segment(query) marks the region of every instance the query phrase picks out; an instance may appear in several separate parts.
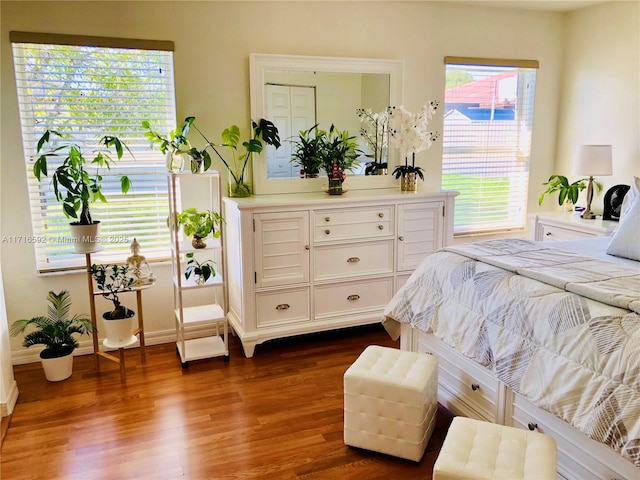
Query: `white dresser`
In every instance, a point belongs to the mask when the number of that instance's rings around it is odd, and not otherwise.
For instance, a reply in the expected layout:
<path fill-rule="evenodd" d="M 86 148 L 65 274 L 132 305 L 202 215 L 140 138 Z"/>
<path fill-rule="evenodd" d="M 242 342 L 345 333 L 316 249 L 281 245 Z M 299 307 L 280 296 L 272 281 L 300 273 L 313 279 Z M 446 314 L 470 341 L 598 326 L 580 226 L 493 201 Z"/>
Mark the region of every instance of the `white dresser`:
<path fill-rule="evenodd" d="M 529 215 L 531 240 L 538 241 L 551 241 L 572 240 L 605 236 L 609 236 L 618 225 L 618 221 L 604 220 L 599 216 L 595 219 L 582 219 L 579 213 L 560 211 L 555 211 Z"/>
<path fill-rule="evenodd" d="M 378 322 L 382 320 L 382 311 L 397 289 L 404 283 L 421 260 L 439 248 L 452 242 L 454 199 L 458 192 L 414 193 L 391 189 L 351 191 L 341 196 L 330 196 L 324 193 L 264 195 L 247 198 L 224 198 L 224 208 L 229 309 L 228 318 L 233 329 L 240 338 L 247 358 L 253 356 L 255 345 L 270 339 Z"/>

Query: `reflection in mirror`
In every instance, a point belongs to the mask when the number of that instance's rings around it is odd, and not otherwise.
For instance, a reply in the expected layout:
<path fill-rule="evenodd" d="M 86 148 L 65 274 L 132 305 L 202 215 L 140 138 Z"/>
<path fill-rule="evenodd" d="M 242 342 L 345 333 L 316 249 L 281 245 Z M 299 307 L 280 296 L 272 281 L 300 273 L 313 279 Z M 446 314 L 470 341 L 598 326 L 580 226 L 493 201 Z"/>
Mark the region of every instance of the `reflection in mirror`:
<path fill-rule="evenodd" d="M 389 168 L 395 166 L 397 155 L 393 149 L 389 150 L 382 135 L 379 142 L 381 148 L 375 149 L 376 141 L 370 142 L 360 133 L 364 128 L 371 136 L 372 128 L 363 112 L 373 115 L 384 113 L 389 105 L 402 104 L 402 61 L 391 60 L 258 54 L 250 54 L 251 119 L 267 118 L 278 127 L 282 145 L 278 150 L 270 148 L 253 157 L 253 184 L 255 194 L 307 192 L 326 190 L 327 178 L 301 178 L 301 167 L 292 161 L 300 131 L 307 131 L 317 123 L 319 129 L 328 131 L 332 124 L 341 131 L 347 130 L 350 135 L 357 138 L 362 152 L 360 159 L 361 166 L 354 172 L 347 172 L 347 181 L 349 189 L 391 188 L 397 186 L 391 175 L 378 175 L 384 171 L 371 168 L 371 163 L 374 159 L 380 163 L 388 160 Z"/>
<path fill-rule="evenodd" d="M 265 99 L 265 118 L 272 121 L 277 127 L 283 142 L 281 147 L 277 149 L 270 147 L 267 151 L 267 178 L 296 178 L 304 175 L 299 166 L 291 161 L 295 141 L 301 131 L 307 130 L 317 124 L 319 129 L 328 131 L 332 124 L 340 130 L 347 130 L 349 134 L 358 138 L 359 147 L 362 153 L 359 159 L 360 166 L 350 174 L 363 174 L 372 172 L 372 168 L 367 169 L 374 158 L 381 162 L 386 162 L 386 153 L 384 133 L 376 136 L 367 118 L 373 119 L 373 113 L 379 112 L 384 114 L 389 103 L 389 75 L 371 73 L 266 71 L 264 91 Z M 369 112 L 369 117 L 357 115 L 359 111 Z M 365 128 L 364 135 L 359 134 Z"/>

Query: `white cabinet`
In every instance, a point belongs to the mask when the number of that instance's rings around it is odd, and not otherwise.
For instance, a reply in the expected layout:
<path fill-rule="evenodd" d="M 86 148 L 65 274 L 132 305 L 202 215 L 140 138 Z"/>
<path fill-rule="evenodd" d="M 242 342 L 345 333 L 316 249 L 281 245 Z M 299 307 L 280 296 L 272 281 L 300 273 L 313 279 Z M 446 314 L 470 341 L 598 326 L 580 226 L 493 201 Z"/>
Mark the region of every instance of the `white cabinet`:
<path fill-rule="evenodd" d="M 240 338 L 247 358 L 253 356 L 255 345 L 270 339 L 378 322 L 388 301 L 422 259 L 442 246 L 451 244 L 453 235 L 453 211 L 456 192 L 426 194 L 404 193 L 394 190 L 352 191 L 340 197 L 317 193 L 241 198 L 223 198 L 224 210 L 227 265 L 227 283 L 229 290 L 229 322 Z"/>
<path fill-rule="evenodd" d="M 173 272 L 172 276 L 176 335 L 176 351 L 180 357 L 183 368 L 188 367 L 188 361 L 220 356 L 228 360 L 228 327 L 226 311 L 223 239 L 224 235 L 219 238 L 207 238 L 205 248 L 193 248 L 190 239 L 183 238 L 182 231 L 177 225 L 176 214 L 187 208 L 193 207 L 200 211 L 209 210 L 220 213 L 221 207 L 220 174 L 216 170 L 198 174 L 184 173 L 177 174 L 173 173 L 168 174 L 169 216 L 174 227 L 171 231 L 171 251 Z M 191 254 L 201 263 L 208 260 L 212 260 L 216 274 L 203 283 L 196 282 L 192 274 L 188 280 L 185 275 L 187 254 Z"/>
<path fill-rule="evenodd" d="M 599 216 L 595 219 L 582 219 L 578 213 L 570 212 L 547 212 L 530 216 L 530 236 L 533 241 L 554 241 L 573 240 L 598 237 L 611 235 L 619 222 L 608 220 L 604 220 Z"/>

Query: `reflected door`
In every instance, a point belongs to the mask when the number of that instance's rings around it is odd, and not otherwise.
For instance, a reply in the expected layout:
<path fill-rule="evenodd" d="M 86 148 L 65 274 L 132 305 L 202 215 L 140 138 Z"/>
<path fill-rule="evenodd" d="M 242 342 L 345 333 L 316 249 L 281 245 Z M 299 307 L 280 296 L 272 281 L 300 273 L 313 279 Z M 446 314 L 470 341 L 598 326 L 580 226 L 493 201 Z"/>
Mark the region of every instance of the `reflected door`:
<path fill-rule="evenodd" d="M 265 85 L 266 101 L 266 118 L 272 121 L 278 130 L 281 141 L 281 147 L 277 149 L 271 146 L 267 146 L 267 168 L 268 178 L 290 178 L 299 176 L 299 168 L 290 162 L 292 155 L 292 145 L 290 140 L 297 136 L 299 131 L 311 128 L 316 122 L 316 104 L 314 87 L 301 87 L 281 85 Z"/>

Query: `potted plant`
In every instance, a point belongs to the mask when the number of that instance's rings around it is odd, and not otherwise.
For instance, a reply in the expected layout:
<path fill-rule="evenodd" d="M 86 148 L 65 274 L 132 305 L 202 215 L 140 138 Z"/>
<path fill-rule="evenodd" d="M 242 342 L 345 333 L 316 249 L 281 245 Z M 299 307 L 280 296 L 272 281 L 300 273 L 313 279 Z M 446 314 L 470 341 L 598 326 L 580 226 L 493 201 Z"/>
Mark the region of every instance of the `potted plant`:
<path fill-rule="evenodd" d="M 183 170 L 185 157 L 189 158 L 190 169 L 192 173 L 198 173 L 208 170 L 211 166 L 211 158 L 206 150 L 207 146 L 200 150 L 192 146 L 187 138 L 191 125 L 196 117 L 187 117 L 182 127 L 171 131 L 168 136 L 164 136 L 151 128 L 149 121 L 142 121 L 142 127 L 146 129 L 145 137 L 149 139 L 151 144 L 159 144 L 160 151 L 166 155 L 167 170 L 171 172 L 178 173 Z"/>
<path fill-rule="evenodd" d="M 23 332 L 30 326 L 34 326 L 38 329 L 24 336 L 23 347 L 29 347 L 35 345 L 44 345 L 45 349 L 40 352 L 40 356 L 46 379 L 53 382 L 63 380 L 71 376 L 73 363 L 73 351 L 79 347 L 79 342 L 72 334 L 84 335 L 93 332 L 93 326 L 90 319 L 76 314 L 69 318 L 71 303 L 69 291 L 63 290 L 59 294 L 49 290 L 47 299 L 50 304 L 46 316 L 39 316 L 28 319 L 16 320 L 12 325 L 10 331 L 11 335 L 15 336 Z"/>
<path fill-rule="evenodd" d="M 317 178 L 323 165 L 323 155 L 322 150 L 326 135 L 326 132 L 318 129 L 318 123 L 307 130 L 301 130 L 296 139 L 292 141 L 294 148 L 293 156 L 290 162 L 301 167 L 301 173 L 307 178 Z"/>
<path fill-rule="evenodd" d="M 332 124 L 328 132 L 322 134 L 321 138 L 323 142 L 321 147 L 323 168 L 325 169 L 329 182 L 328 194 L 339 195 L 343 193 L 342 184 L 346 178 L 346 171 L 350 171 L 359 166 L 357 158 L 362 152 L 357 147 L 356 137 L 350 136 L 347 130 L 340 131 Z"/>
<path fill-rule="evenodd" d="M 389 110 L 377 113 L 373 113 L 371 109 L 357 108 L 356 113 L 364 127 L 360 129 L 360 134 L 371 153 L 365 155 L 373 160 L 365 166 L 365 175 L 383 175 L 387 173 L 387 167 L 389 128 Z"/>
<path fill-rule="evenodd" d="M 570 184 L 566 176 L 559 175 L 552 175 L 547 182 L 543 183 L 548 189 L 540 195 L 538 202 L 541 206 L 546 195 L 550 195 L 555 192 L 559 192 L 558 199 L 558 204 L 565 207 L 569 211 L 573 210 L 573 207 L 577 202 L 579 196 L 579 192 L 587 188 L 588 179 L 585 178 L 577 180 Z M 603 186 L 602 183 L 594 179 L 593 182 L 598 192 L 602 190 Z"/>
<path fill-rule="evenodd" d="M 99 221 L 94 221 L 91 216 L 89 207 L 91 202 L 100 201 L 107 202 L 101 187 L 102 176 L 98 173 L 100 168 L 110 168 L 114 161 L 111 156 L 111 147 L 115 149 L 118 161 L 122 158 L 124 148 L 131 152 L 124 142 L 113 136 L 104 135 L 98 142 L 98 149 L 93 152 L 93 158 L 88 158 L 83 152 L 81 146 L 71 141 L 56 142 L 52 147 L 45 151 L 44 146 L 52 141 L 52 135 L 65 139 L 63 135 L 54 130 L 46 130 L 38 142 L 37 149 L 38 157 L 33 168 L 34 175 L 39 182 L 43 176 L 48 176 L 48 158 L 53 157 L 65 156 L 62 164 L 57 167 L 52 175 L 52 182 L 56 199 L 62 202 L 63 211 L 66 216 L 77 220 L 70 224 L 76 253 L 90 253 L 96 250 L 98 241 Z M 131 185 L 129 178 L 123 174 L 120 178 L 121 191 L 126 195 Z M 87 170 L 90 164 L 96 167 L 95 175 L 91 176 Z"/>
<path fill-rule="evenodd" d="M 191 245 L 195 248 L 206 248 L 206 239 L 211 233 L 215 239 L 220 237 L 220 229 L 216 230 L 216 224 L 219 228 L 223 219 L 219 214 L 210 210 L 201 212 L 194 208 L 188 208 L 182 212 L 177 214 L 177 222 L 183 226 L 183 231 L 186 236 L 193 237 Z"/>
<path fill-rule="evenodd" d="M 439 107 L 439 101 L 427 101 L 416 114 L 409 113 L 403 106 L 398 107 L 392 106 L 388 108 L 388 113 L 390 125 L 389 132 L 391 142 L 398 146 L 401 155 L 405 160 L 404 165 L 397 165 L 392 174 L 397 178 L 401 178 L 401 191 L 415 191 L 417 186 L 416 177 L 424 180 L 424 175 L 421 167 L 415 166 L 415 154 L 430 148 L 435 140 L 439 137 L 439 133 L 428 129 L 429 122 Z M 411 165 L 407 162 L 410 154 L 412 159 Z"/>
<path fill-rule="evenodd" d="M 131 343 L 133 330 L 132 325 L 132 318 L 136 312 L 122 305 L 119 298 L 119 294 L 123 292 L 130 291 L 135 280 L 134 276 L 130 274 L 127 266 L 93 264 L 90 268 L 90 272 L 96 283 L 97 288 L 105 299 L 109 300 L 113 303 L 114 309 L 103 314 L 104 326 L 107 339 L 106 345 L 109 347 L 119 347 Z"/>
<path fill-rule="evenodd" d="M 210 278 L 215 276 L 216 274 L 213 261 L 209 259 L 202 262 L 198 261 L 193 252 L 190 252 L 185 255 L 187 259 L 187 265 L 185 271 L 185 277 L 188 281 L 192 274 L 194 275 L 194 281 L 198 284 L 203 285 Z"/>
<path fill-rule="evenodd" d="M 212 143 L 195 125 L 195 117 L 188 117 L 184 120 L 199 133 L 207 144 L 201 151 L 208 156 L 206 149 L 210 147 L 228 170 L 232 178 L 229 185 L 229 196 L 236 197 L 245 197 L 251 195 L 251 187 L 246 183 L 245 175 L 249 158 L 255 153 L 261 153 L 264 147 L 263 143 L 279 148 L 281 144 L 277 127 L 270 120 L 262 119 L 257 123 L 252 120 L 252 136 L 249 140 L 242 142 L 243 151 L 239 151 L 240 139 L 240 129 L 236 124 L 223 130 L 221 137 L 223 142 L 219 144 Z M 229 149 L 232 153 L 232 161 L 228 162 L 221 154 L 216 147 L 223 147 Z"/>

